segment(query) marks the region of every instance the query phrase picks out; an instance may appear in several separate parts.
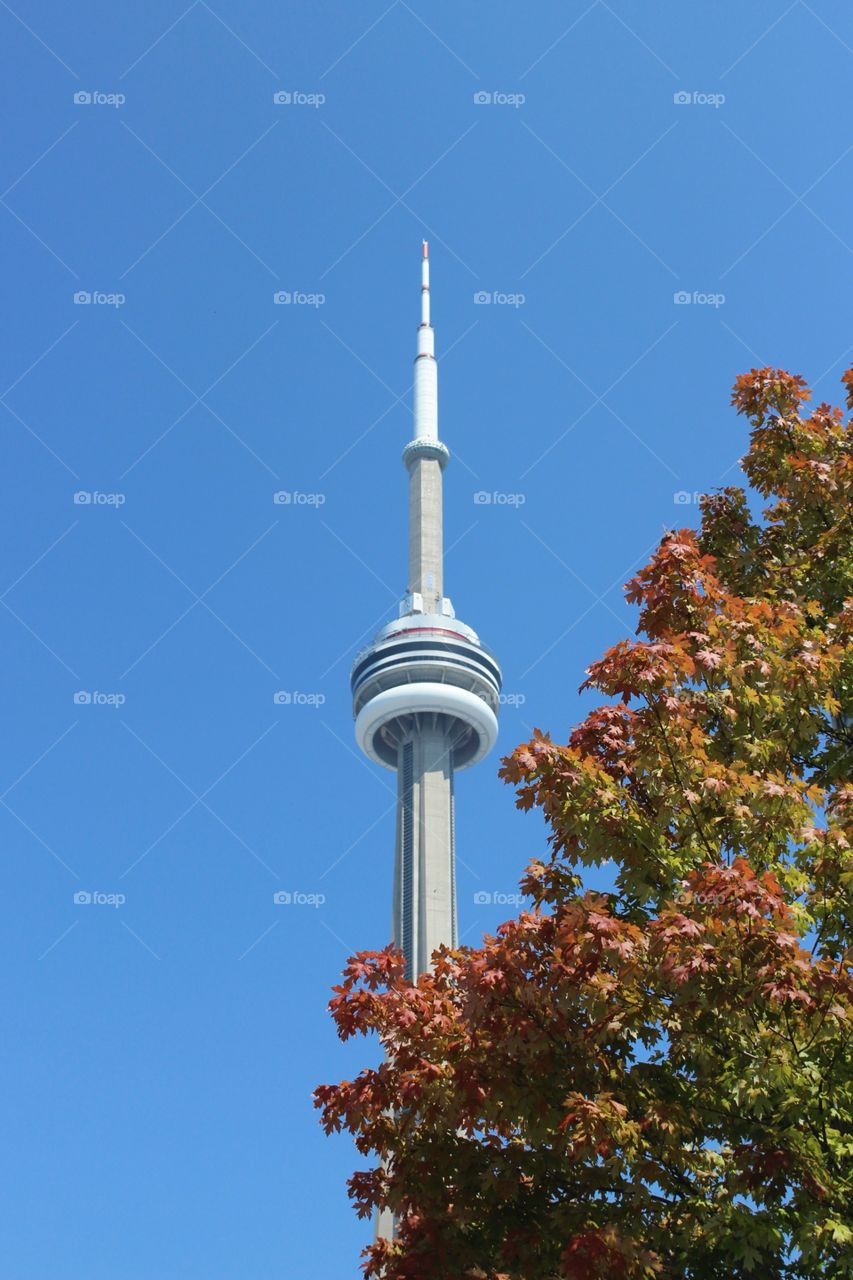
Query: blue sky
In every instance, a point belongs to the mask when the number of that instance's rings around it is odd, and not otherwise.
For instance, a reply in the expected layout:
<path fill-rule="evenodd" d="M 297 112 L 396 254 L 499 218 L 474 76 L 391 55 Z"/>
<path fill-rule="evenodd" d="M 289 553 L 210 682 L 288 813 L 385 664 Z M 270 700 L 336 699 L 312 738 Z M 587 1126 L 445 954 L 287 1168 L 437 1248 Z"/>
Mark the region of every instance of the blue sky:
<path fill-rule="evenodd" d="M 355 754 L 347 678 L 352 655 L 395 610 L 405 575 L 405 474 L 398 455 L 407 436 L 421 237 L 431 242 L 442 434 L 454 456 L 446 477 L 447 587 L 460 613 L 501 657 L 507 694 L 498 751 L 507 752 L 537 724 L 564 738 L 591 701 L 576 694 L 587 663 L 634 627 L 620 587 L 667 527 L 695 522 L 694 492 L 736 480 L 746 432 L 727 405 L 735 374 L 759 362 L 803 372 L 831 399 L 853 350 L 851 256 L 853 12 L 827 0 L 635 4 L 622 0 L 542 0 L 534 6 L 393 2 L 280 6 L 269 0 L 147 0 L 146 5 L 14 1 L 0 4 L 5 69 L 1 220 L 6 331 L 0 354 L 4 435 L 2 637 L 2 1175 L 4 1272 L 18 1280 L 255 1280 L 353 1277 L 368 1229 L 350 1213 L 343 1182 L 358 1160 L 346 1139 L 325 1140 L 309 1103 L 313 1086 L 357 1071 L 368 1050 L 339 1044 L 324 1006 L 348 951 L 387 941 L 393 843 L 393 779 Z M 512 911 L 500 900 L 544 842 L 538 818 L 517 814 L 494 757 L 459 779 L 460 932 L 471 943 Z M 309 899 L 275 905 L 277 891 Z"/>

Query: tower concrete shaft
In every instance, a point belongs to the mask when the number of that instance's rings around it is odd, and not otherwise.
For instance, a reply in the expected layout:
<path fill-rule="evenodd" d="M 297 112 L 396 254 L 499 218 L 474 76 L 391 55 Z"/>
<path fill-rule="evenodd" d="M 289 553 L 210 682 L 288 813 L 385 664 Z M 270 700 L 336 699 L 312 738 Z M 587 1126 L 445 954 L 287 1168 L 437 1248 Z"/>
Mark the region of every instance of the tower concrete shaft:
<path fill-rule="evenodd" d="M 398 783 L 397 828 L 392 924 L 394 941 L 406 955 L 407 975 L 411 981 L 430 968 L 432 955 L 439 946 L 457 945 L 457 910 L 456 906 L 453 753 L 455 733 L 446 716 L 431 716 L 428 723 L 416 725 L 400 744 L 397 771 Z"/>
<path fill-rule="evenodd" d="M 428 614 L 439 614 L 443 593 L 442 468 L 440 461 L 432 457 L 415 457 L 409 467 L 409 571 L 408 593 L 414 597 L 420 597 L 423 611 Z"/>

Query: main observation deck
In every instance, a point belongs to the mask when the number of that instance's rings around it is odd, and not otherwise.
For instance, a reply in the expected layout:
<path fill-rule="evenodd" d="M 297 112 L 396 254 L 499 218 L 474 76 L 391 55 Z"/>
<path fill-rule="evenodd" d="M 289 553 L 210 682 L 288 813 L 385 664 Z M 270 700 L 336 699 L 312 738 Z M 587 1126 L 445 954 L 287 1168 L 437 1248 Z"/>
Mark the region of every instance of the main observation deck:
<path fill-rule="evenodd" d="M 457 619 L 441 615 L 409 614 L 384 626 L 371 645 L 357 654 L 351 676 L 356 737 L 359 745 L 371 759 L 389 769 L 397 770 L 400 740 L 413 729 L 413 720 L 440 717 L 453 740 L 453 767 L 458 770 L 477 763 L 491 749 L 497 738 L 497 714 L 502 677 L 496 657 L 482 645 L 475 631 Z"/>

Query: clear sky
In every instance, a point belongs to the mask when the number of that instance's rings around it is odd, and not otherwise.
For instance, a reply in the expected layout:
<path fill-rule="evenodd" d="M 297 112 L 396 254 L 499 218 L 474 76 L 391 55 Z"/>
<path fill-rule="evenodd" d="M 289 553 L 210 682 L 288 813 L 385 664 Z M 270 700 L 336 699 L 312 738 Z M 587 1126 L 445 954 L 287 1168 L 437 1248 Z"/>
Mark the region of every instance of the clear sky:
<path fill-rule="evenodd" d="M 405 443 L 418 302 L 420 238 L 429 237 L 440 370 L 440 428 L 453 456 L 446 478 L 447 588 L 459 612 L 499 654 L 506 675 L 500 753 L 541 725 L 564 737 L 590 703 L 576 694 L 587 663 L 634 627 L 620 587 L 667 527 L 695 522 L 694 492 L 736 480 L 746 432 L 727 405 L 735 374 L 760 361 L 805 373 L 829 399 L 851 354 L 852 11 L 828 0 L 495 3 L 187 1 L 0 0 L 4 58 L 2 420 L 2 955 L 0 1257 L 13 1280 L 347 1280 L 369 1229 L 349 1211 L 344 1178 L 359 1162 L 347 1139 L 325 1139 L 309 1103 L 313 1086 L 357 1071 L 370 1049 L 339 1045 L 324 1006 L 348 951 L 387 941 L 393 848 L 393 779 L 355 754 L 347 678 L 353 654 L 393 612 L 405 584 Z M 524 862 L 543 851 L 543 830 L 497 779 L 498 752 L 458 782 L 460 933 L 471 943 L 506 916 Z"/>

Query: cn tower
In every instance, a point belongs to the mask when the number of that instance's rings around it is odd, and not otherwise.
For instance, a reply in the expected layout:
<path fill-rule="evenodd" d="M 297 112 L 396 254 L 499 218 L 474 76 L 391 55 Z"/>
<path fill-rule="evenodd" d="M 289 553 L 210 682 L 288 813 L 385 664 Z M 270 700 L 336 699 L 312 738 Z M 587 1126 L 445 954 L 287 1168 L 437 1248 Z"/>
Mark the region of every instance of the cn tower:
<path fill-rule="evenodd" d="M 457 945 L 454 796 L 454 774 L 479 762 L 496 743 L 501 673 L 495 657 L 482 645 L 476 632 L 457 618 L 443 585 L 443 476 L 450 454 L 438 435 L 437 364 L 430 315 L 429 247 L 423 242 L 421 312 L 414 371 L 414 431 L 402 454 L 409 478 L 408 585 L 396 620 L 383 627 L 370 646 L 356 657 L 351 676 L 356 740 L 369 759 L 397 773 L 396 845 L 392 905 L 392 940 L 405 954 L 407 975 L 410 982 L 429 969 L 436 948 Z"/>

